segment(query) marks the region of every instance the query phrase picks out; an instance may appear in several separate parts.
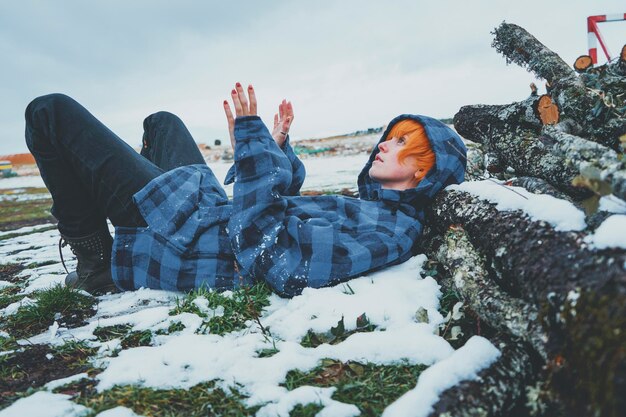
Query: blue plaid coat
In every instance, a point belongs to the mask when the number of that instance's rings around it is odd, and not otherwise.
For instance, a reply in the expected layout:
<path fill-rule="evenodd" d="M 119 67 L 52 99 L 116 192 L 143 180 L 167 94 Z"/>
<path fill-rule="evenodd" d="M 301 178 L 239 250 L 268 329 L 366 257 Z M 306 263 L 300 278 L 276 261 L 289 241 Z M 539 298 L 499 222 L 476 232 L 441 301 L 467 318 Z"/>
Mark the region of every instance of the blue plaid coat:
<path fill-rule="evenodd" d="M 143 228 L 116 227 L 112 258 L 112 271 L 115 282 L 122 290 L 144 287 L 173 290 L 187 290 L 204 286 L 220 290 L 231 289 L 264 280 L 281 296 L 296 296 L 306 287 L 322 287 L 336 284 L 380 268 L 403 262 L 418 252 L 422 230 L 423 209 L 441 189 L 448 185 L 462 182 L 464 178 L 466 149 L 458 135 L 439 121 L 424 116 L 402 115 L 392 120 L 379 141 L 384 141 L 391 127 L 401 119 L 411 118 L 423 124 L 436 156 L 435 166 L 415 188 L 403 191 L 384 190 L 367 175 L 379 149 L 375 147 L 358 178 L 359 198 L 339 196 L 299 196 L 299 190 L 305 178 L 304 168 L 288 142 L 280 149 L 260 118 L 254 115 L 236 119 L 234 164 L 227 177 L 226 183 L 234 181 L 233 201 L 229 200 L 210 168 L 204 165 L 185 166 L 165 173 L 153 180 L 133 197 L 149 227 Z"/>

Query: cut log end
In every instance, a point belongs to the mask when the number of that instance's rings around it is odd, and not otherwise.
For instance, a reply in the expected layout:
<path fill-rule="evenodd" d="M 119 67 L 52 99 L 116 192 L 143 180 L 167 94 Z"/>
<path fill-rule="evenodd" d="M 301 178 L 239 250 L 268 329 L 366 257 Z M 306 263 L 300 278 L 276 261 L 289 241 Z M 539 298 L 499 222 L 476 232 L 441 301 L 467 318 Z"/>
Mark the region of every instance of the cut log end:
<path fill-rule="evenodd" d="M 585 71 L 591 67 L 593 66 L 593 62 L 592 58 L 588 55 L 583 55 L 579 57 L 575 61 L 574 65 L 574 69 L 578 72 L 580 73 Z"/>
<path fill-rule="evenodd" d="M 538 117 L 541 121 L 543 125 L 550 125 L 558 123 L 559 119 L 559 107 L 552 99 L 549 95 L 542 95 L 537 102 L 535 110 Z"/>

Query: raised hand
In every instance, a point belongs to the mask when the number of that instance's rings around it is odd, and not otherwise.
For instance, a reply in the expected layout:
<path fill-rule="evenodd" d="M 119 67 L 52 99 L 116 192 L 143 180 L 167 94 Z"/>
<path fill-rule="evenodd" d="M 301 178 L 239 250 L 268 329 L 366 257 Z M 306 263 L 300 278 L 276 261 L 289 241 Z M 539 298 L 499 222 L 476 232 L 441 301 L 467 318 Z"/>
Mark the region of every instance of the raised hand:
<path fill-rule="evenodd" d="M 249 100 L 241 84 L 237 82 L 234 89 L 231 92 L 231 97 L 235 111 L 235 116 L 238 117 L 253 115 L 257 115 L 257 99 L 252 85 L 248 85 L 248 92 Z M 231 144 L 234 150 L 235 144 L 234 129 L 235 119 L 227 100 L 224 100 L 223 105 L 227 120 L 229 133 Z"/>
<path fill-rule="evenodd" d="M 291 102 L 284 100 L 279 104 L 279 112 L 274 115 L 274 121 L 272 133 L 272 136 L 278 145 L 281 146 L 283 145 L 289 132 L 290 127 L 293 120 L 294 116 L 293 108 Z"/>

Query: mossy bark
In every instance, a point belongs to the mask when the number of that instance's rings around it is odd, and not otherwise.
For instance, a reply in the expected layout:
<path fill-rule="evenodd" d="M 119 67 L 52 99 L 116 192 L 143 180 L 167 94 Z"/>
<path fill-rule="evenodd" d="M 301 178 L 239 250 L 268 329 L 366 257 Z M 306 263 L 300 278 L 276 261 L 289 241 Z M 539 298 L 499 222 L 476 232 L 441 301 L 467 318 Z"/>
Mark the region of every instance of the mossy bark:
<path fill-rule="evenodd" d="M 485 258 L 477 252 L 470 242 L 466 233 L 461 226 L 453 226 L 444 235 L 443 243 L 439 248 L 436 255 L 438 261 L 442 263 L 452 277 L 455 289 L 461 296 L 463 300 L 480 318 L 484 322 L 494 329 L 506 333 L 531 345 L 540 356 L 546 358 L 544 344 L 547 337 L 539 319 L 539 312 L 534 305 L 509 295 L 495 284 L 490 277 L 485 264 Z"/>
<path fill-rule="evenodd" d="M 560 158 L 565 169 L 573 169 L 578 172 L 585 185 L 596 193 L 603 194 L 611 193 L 626 201 L 626 161 L 622 156 L 611 149 L 596 143 L 591 142 L 580 137 L 563 132 L 558 127 L 550 126 L 545 126 L 542 131 L 542 137 L 553 143 L 551 152 Z"/>

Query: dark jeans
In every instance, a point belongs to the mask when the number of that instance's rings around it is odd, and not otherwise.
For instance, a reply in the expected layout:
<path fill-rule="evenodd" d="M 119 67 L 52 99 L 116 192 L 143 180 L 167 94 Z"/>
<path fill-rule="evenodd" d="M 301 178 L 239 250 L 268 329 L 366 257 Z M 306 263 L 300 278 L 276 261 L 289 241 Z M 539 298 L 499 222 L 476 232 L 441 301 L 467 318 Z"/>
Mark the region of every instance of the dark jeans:
<path fill-rule="evenodd" d="M 51 94 L 34 99 L 26 108 L 26 144 L 35 158 L 43 179 L 52 196 L 53 202 L 52 213 L 59 222 L 58 229 L 64 236 L 81 237 L 106 228 L 106 217 L 116 226 L 142 227 L 147 225 L 131 198 L 150 181 L 164 172 L 183 165 L 206 164 L 191 135 L 181 120 L 171 113 L 159 112 L 148 116 L 144 121 L 143 147 L 140 155 L 72 98 L 61 94 Z"/>

